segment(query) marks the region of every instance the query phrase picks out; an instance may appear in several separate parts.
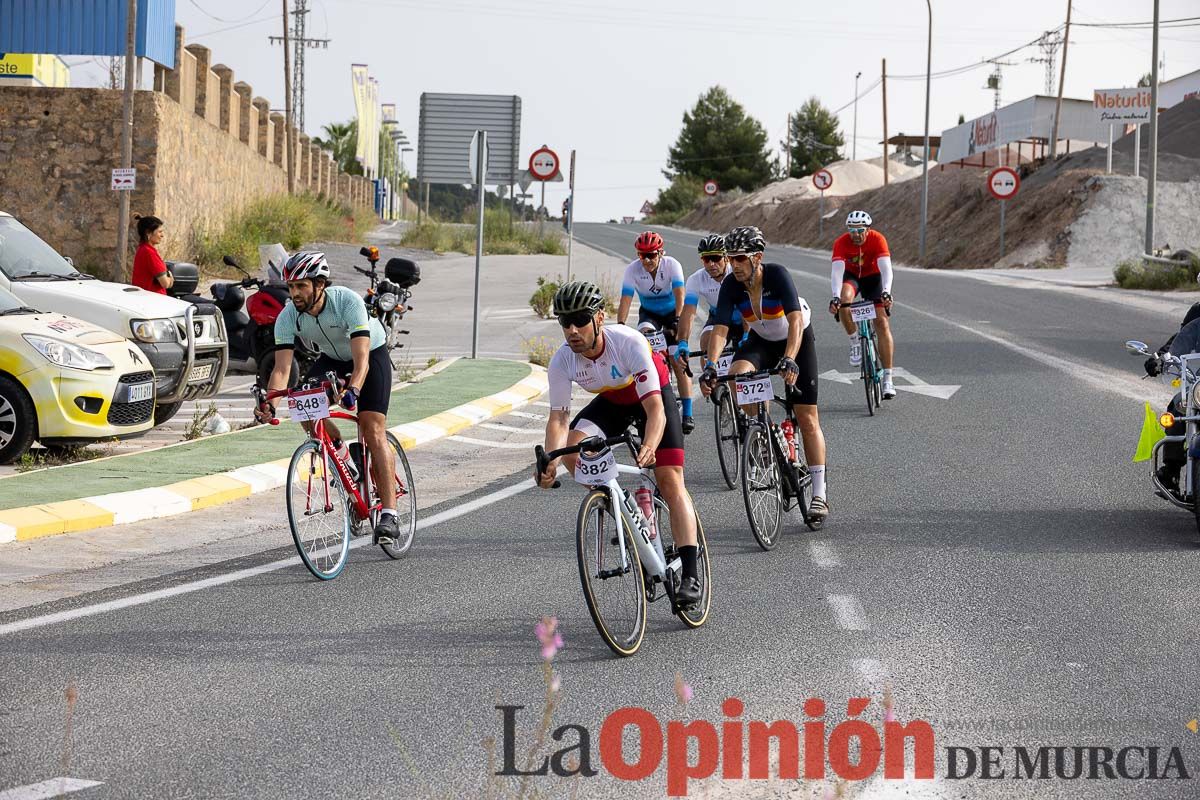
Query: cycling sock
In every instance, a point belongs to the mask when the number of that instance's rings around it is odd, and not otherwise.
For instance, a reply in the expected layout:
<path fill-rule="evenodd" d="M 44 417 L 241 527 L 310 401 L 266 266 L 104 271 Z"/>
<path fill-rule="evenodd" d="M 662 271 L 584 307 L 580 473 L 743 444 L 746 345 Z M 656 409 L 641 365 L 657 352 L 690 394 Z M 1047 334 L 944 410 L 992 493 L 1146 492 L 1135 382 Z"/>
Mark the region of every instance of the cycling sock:
<path fill-rule="evenodd" d="M 680 546 L 678 550 L 682 564 L 682 573 L 684 578 L 690 577 L 697 578 L 698 546 L 692 545 L 690 546 Z"/>
<path fill-rule="evenodd" d="M 685 398 L 681 398 L 682 406 L 682 416 L 692 416 L 692 398 L 689 397 Z"/>
<path fill-rule="evenodd" d="M 892 380 L 892 369 L 886 368 L 881 370 L 881 379 L 886 382 Z"/>
<path fill-rule="evenodd" d="M 381 520 L 383 516 L 396 516 L 397 514 L 396 509 L 391 509 L 385 508 L 381 510 Z"/>
<path fill-rule="evenodd" d="M 809 469 L 813 484 L 813 496 L 824 498 L 826 494 L 826 486 L 825 465 L 810 465 Z"/>

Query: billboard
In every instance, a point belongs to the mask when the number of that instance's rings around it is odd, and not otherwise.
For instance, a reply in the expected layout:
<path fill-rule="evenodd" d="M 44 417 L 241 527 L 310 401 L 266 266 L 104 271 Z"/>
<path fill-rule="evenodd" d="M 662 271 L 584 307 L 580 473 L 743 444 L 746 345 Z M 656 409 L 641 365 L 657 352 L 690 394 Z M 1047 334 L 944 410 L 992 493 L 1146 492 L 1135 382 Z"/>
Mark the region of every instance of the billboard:
<path fill-rule="evenodd" d="M 521 108 L 521 98 L 514 95 L 444 94 L 423 93 L 420 98 L 417 178 L 424 183 L 451 184 L 469 184 L 473 182 L 468 165 L 468 153 L 475 130 L 486 130 L 488 134 L 488 160 L 486 183 L 490 185 L 517 184 L 521 170 L 518 164 Z"/>
<path fill-rule="evenodd" d="M 0 85 L 18 85 L 62 88 L 70 86 L 70 69 L 62 59 L 54 55 L 0 53 Z"/>
<path fill-rule="evenodd" d="M 1119 124 L 1141 124 L 1149 121 L 1151 113 L 1151 90 L 1148 86 L 1139 88 L 1094 90 L 1093 101 L 1097 120 L 1104 125 Z"/>
<path fill-rule="evenodd" d="M 972 157 L 1014 142 L 1035 140 L 1048 141 L 1052 134 L 1055 114 L 1056 98 L 1051 96 L 1035 95 L 988 113 L 942 132 L 938 161 L 942 163 L 949 163 Z M 1077 140 L 1095 142 L 1108 141 L 1108 123 L 1099 123 L 1091 101 L 1064 98 L 1062 102 L 1062 117 L 1059 132 L 1060 140 Z"/>

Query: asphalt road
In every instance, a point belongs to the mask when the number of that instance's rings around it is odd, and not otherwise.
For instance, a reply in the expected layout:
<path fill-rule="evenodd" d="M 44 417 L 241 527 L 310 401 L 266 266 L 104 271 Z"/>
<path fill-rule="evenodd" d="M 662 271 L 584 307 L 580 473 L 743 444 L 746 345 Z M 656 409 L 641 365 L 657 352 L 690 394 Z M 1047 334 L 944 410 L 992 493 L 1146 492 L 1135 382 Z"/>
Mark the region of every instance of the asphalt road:
<path fill-rule="evenodd" d="M 656 603 L 642 651 L 617 661 L 598 639 L 582 601 L 572 533 L 582 489 L 524 490 L 540 419 L 510 415 L 499 422 L 525 431 L 467 431 L 467 439 L 495 438 L 511 447 L 459 442 L 466 449 L 421 459 L 416 476 L 440 487 L 411 555 L 399 563 L 361 548 L 338 580 L 318 584 L 297 564 L 265 569 L 291 554 L 279 495 L 256 500 L 261 547 L 175 573 L 160 556 L 158 574 L 131 571 L 100 590 L 0 614 L 0 792 L 65 775 L 99 784 L 69 797 L 518 797 L 516 780 L 489 792 L 486 738 L 502 738 L 500 705 L 522 705 L 516 749 L 523 763 L 545 694 L 534 624 L 544 615 L 557 616 L 565 643 L 553 662 L 562 684 L 553 724 L 579 723 L 590 732 L 594 768 L 603 718 L 623 706 L 641 706 L 660 718 L 723 721 L 722 700 L 741 698 L 747 720 L 806 722 L 805 699 L 825 699 L 827 736 L 844 717 L 848 697 L 872 697 L 864 718 L 879 728 L 888 696 L 900 721 L 928 720 L 936 732 L 937 775 L 945 776 L 945 747 L 1003 746 L 1010 777 L 1014 746 L 1161 746 L 1178 746 L 1190 775 L 1200 772 L 1200 748 L 1185 724 L 1199 715 L 1195 576 L 1200 560 L 1194 521 L 1151 495 L 1141 466 L 1129 463 L 1143 412 L 1138 397 L 1161 397 L 1164 387 L 1136 380 L 1141 365 L 1122 351 L 1124 338 L 1161 342 L 1179 319 L 1150 303 L 1128 306 L 1102 290 L 1058 291 L 943 274 L 901 271 L 895 281 L 897 365 L 931 386 L 960 386 L 948 399 L 905 391 L 867 419 L 860 385 L 822 380 L 820 409 L 828 447 L 831 518 L 817 535 L 792 518 L 776 551 L 760 552 L 747 529 L 741 496 L 720 484 L 707 406 L 688 442 L 687 475 L 711 545 L 715 588 L 712 616 L 704 629 L 687 632 Z M 852 784 L 850 797 L 1194 797 L 1193 780 L 942 780 Z M 825 314 L 828 262 L 797 248 L 772 248 L 768 256 L 789 266 L 813 308 L 821 370 L 849 371 L 844 333 Z M 532 777 L 527 788 L 547 797 L 665 797 L 665 766 L 644 782 Z M 757 782 L 692 783 L 693 797 L 819 797 L 833 782 L 780 785 L 763 795 Z M 579 225 L 583 242 L 628 253 L 635 230 L 626 226 Z M 236 514 L 212 509 L 178 523 L 190 531 L 238 524 Z M 668 245 L 692 269 L 695 236 L 669 230 Z M 677 674 L 695 690 L 685 709 L 673 689 Z M 81 609 L 100 613 L 57 621 L 45 615 Z M 78 692 L 67 737 L 67 687 Z"/>

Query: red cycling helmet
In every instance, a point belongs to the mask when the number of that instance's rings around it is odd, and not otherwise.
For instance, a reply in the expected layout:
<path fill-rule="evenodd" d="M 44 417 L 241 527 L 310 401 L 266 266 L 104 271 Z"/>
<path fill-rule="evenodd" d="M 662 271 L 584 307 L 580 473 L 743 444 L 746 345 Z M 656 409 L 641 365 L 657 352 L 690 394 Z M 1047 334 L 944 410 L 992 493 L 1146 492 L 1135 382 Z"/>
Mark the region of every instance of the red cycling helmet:
<path fill-rule="evenodd" d="M 656 252 L 664 248 L 664 242 L 662 238 L 658 233 L 651 231 L 646 231 L 639 235 L 635 242 L 635 249 L 640 253 L 649 253 Z"/>

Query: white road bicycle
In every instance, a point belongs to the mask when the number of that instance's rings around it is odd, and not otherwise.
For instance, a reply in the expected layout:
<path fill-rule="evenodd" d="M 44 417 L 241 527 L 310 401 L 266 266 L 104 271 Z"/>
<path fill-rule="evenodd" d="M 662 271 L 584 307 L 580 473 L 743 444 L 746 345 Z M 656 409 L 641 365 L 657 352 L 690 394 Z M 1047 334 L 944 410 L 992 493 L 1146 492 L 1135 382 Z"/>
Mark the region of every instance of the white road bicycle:
<path fill-rule="evenodd" d="M 674 614 L 689 628 L 701 627 L 708 617 L 711 601 L 711 567 L 704 532 L 697 513 L 696 520 L 698 554 L 697 571 L 702 593 L 697 605 L 684 609 L 674 598 L 682 579 L 682 565 L 670 528 L 670 511 L 655 486 L 654 495 L 655 521 L 651 528 L 633 496 L 618 483 L 618 475 L 646 476 L 652 483 L 653 471 L 617 463 L 611 446 L 625 444 L 636 457 L 635 439 L 628 430 L 620 436 L 608 438 L 589 437 L 578 444 L 547 453 L 541 445 L 535 447 L 539 476 L 553 459 L 579 452 L 575 480 L 590 489 L 579 508 L 576 535 L 579 573 L 589 611 L 597 630 L 609 648 L 622 657 L 636 653 L 645 635 L 648 603 L 667 596 Z"/>

